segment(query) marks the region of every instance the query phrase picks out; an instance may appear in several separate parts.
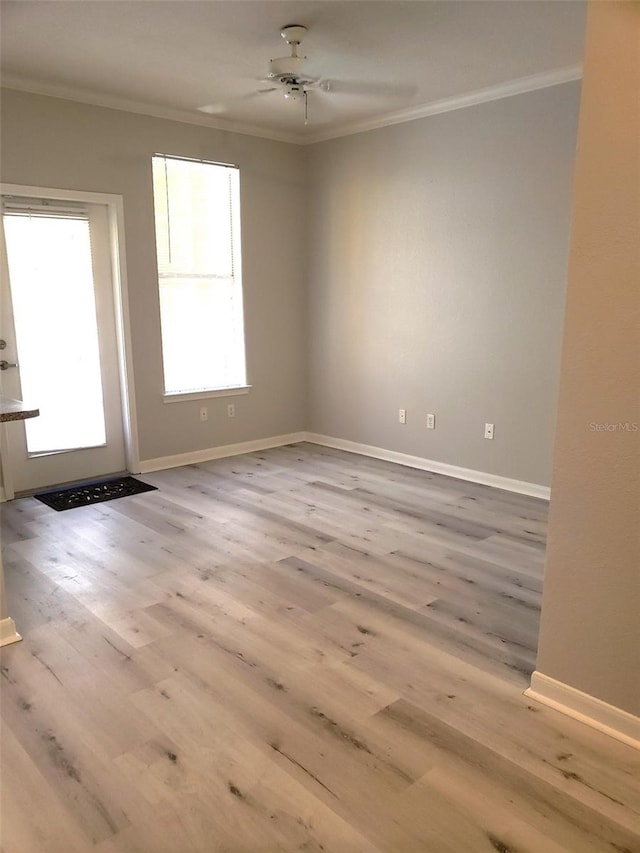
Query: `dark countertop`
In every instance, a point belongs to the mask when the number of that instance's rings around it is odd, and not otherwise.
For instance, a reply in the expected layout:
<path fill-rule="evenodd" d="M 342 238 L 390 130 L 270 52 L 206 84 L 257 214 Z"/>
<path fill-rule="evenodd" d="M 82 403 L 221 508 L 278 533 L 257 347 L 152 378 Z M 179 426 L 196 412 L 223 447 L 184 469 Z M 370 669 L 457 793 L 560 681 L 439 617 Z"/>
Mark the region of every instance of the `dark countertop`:
<path fill-rule="evenodd" d="M 29 406 L 21 401 L 6 397 L 0 394 L 0 423 L 27 419 L 39 416 L 40 413 L 38 408 Z"/>

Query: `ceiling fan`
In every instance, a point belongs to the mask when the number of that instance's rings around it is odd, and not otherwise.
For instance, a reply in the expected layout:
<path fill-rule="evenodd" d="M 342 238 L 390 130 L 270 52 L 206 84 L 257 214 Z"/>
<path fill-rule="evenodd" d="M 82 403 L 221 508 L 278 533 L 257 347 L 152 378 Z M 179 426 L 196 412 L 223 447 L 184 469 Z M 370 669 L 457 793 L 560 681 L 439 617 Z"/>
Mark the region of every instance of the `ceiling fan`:
<path fill-rule="evenodd" d="M 234 98 L 229 101 L 215 103 L 199 107 L 199 111 L 210 114 L 219 114 L 225 112 L 232 101 L 244 100 L 273 92 L 279 92 L 286 99 L 292 101 L 303 101 L 306 125 L 308 118 L 308 95 L 310 91 L 317 90 L 326 93 L 385 96 L 389 97 L 408 96 L 415 94 L 417 87 L 411 85 L 378 83 L 359 81 L 335 80 L 311 76 L 305 70 L 306 57 L 298 55 L 298 49 L 307 31 L 307 27 L 297 24 L 292 24 L 283 27 L 279 33 L 290 47 L 291 51 L 290 55 L 270 60 L 267 77 L 259 82 L 271 84 L 267 87 Z"/>

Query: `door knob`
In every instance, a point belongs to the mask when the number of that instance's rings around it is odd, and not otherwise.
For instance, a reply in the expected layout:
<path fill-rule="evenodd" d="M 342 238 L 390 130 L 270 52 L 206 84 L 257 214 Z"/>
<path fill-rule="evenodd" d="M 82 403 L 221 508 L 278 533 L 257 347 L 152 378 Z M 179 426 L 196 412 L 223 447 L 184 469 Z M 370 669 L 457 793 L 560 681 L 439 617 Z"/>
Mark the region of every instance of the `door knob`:
<path fill-rule="evenodd" d="M 9 363 L 8 361 L 4 360 L 0 360 L 0 371 L 5 371 L 9 369 L 10 368 L 14 368 L 18 367 L 17 363 Z"/>
<path fill-rule="evenodd" d="M 2 350 L 6 348 L 7 344 L 5 340 L 4 339 L 0 339 L 0 350 Z"/>

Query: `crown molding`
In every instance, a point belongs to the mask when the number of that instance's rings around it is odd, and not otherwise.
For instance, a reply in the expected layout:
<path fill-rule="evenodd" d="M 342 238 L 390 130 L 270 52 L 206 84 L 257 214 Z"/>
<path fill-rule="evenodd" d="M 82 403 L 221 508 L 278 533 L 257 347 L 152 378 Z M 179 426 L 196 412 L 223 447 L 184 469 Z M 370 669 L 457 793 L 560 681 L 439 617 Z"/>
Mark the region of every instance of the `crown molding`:
<path fill-rule="evenodd" d="M 289 133 L 236 122 L 221 120 L 202 113 L 135 101 L 79 88 L 62 86 L 55 84 L 44 83 L 20 76 L 2 74 L 2 88 L 66 100 L 168 120 L 200 126 L 293 144 L 301 144 L 305 139 L 299 134 Z"/>
<path fill-rule="evenodd" d="M 41 82 L 13 75 L 4 75 L 2 79 L 3 88 L 83 103 L 101 107 L 144 115 L 292 144 L 308 145 L 461 109 L 582 79 L 582 65 L 578 64 L 513 80 L 407 109 L 396 111 L 370 119 L 343 124 L 337 127 L 315 134 L 289 133 L 212 117 L 205 114 L 125 99 L 91 91 Z"/>
<path fill-rule="evenodd" d="M 301 144 L 308 145 L 362 132 L 411 121 L 439 114 L 457 110 L 582 79 L 583 70 L 582 63 L 550 71 L 515 79 L 507 82 L 424 104 L 419 106 L 393 112 L 379 117 L 343 125 L 339 128 L 303 138 Z"/>

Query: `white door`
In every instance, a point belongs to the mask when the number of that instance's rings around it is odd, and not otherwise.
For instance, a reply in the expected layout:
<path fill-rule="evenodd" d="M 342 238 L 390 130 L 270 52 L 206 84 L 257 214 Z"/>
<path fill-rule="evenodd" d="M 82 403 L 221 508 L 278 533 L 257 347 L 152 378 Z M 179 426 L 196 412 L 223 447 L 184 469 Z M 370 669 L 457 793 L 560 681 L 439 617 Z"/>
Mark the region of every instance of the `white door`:
<path fill-rule="evenodd" d="M 16 493 L 35 491 L 54 485 L 96 479 L 126 470 L 125 441 L 121 396 L 108 215 L 106 205 L 7 196 L 2 203 L 2 279 L 0 339 L 7 343 L 0 352 L 0 379 L 3 394 L 40 409 L 40 418 L 6 424 L 2 466 Z"/>

